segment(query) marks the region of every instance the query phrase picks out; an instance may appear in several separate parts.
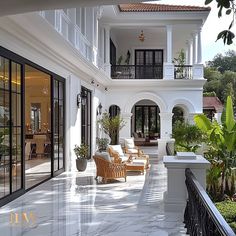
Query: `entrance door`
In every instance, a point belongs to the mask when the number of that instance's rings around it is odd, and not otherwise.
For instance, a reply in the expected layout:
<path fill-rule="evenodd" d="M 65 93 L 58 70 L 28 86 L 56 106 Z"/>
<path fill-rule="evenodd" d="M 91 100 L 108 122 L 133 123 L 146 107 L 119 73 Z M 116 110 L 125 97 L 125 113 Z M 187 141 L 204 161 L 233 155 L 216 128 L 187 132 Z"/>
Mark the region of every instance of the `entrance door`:
<path fill-rule="evenodd" d="M 155 50 L 147 49 L 143 50 L 137 49 L 139 50 L 135 50 L 135 65 L 136 71 L 135 69 L 136 75 L 136 79 L 162 79 L 163 77 L 163 50 Z"/>

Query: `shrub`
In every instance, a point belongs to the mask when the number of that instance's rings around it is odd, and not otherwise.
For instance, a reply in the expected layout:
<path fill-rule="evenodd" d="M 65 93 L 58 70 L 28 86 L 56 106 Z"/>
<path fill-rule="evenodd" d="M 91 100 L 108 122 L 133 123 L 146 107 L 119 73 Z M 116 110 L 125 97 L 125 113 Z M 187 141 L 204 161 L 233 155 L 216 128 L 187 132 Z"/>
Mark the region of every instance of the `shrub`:
<path fill-rule="evenodd" d="M 236 231 L 236 202 L 231 201 L 227 200 L 228 201 L 224 201 L 215 203 L 216 206 L 219 211 L 222 215 L 233 230 L 235 233 Z"/>

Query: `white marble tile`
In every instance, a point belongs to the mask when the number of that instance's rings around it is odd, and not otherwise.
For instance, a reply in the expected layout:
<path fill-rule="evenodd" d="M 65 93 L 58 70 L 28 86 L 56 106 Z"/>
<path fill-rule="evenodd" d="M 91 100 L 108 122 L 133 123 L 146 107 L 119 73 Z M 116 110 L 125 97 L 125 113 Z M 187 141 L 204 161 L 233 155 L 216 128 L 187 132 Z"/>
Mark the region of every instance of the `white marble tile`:
<path fill-rule="evenodd" d="M 0 235 L 7 236 L 71 236 L 77 235 L 82 236 L 88 235 L 97 236 L 163 236 L 167 235 L 174 236 L 180 236 L 185 235 L 185 230 L 182 223 L 184 216 L 180 213 L 168 213 L 164 211 L 163 202 L 163 193 L 166 189 L 166 170 L 161 163 L 158 163 L 157 158 L 152 158 L 150 170 L 143 176 L 138 173 L 129 175 L 126 182 L 122 179 L 106 184 L 97 183 L 94 179 L 95 173 L 95 167 L 93 162 L 90 162 L 86 171 L 82 173 L 65 173 L 35 188 L 19 198 L 1 208 L 0 227 Z M 10 224 L 11 213 L 17 213 L 20 221 L 16 224 Z M 22 221 L 22 213 L 27 213 L 29 222 Z"/>

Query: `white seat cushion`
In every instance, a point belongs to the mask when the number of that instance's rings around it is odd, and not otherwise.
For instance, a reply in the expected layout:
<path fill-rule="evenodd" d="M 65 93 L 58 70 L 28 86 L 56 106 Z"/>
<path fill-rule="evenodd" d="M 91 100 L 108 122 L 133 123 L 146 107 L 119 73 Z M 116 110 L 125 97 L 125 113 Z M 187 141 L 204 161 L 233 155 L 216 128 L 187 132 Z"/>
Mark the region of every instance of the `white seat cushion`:
<path fill-rule="evenodd" d="M 127 149 L 127 153 L 132 154 L 138 154 L 138 149 Z"/>

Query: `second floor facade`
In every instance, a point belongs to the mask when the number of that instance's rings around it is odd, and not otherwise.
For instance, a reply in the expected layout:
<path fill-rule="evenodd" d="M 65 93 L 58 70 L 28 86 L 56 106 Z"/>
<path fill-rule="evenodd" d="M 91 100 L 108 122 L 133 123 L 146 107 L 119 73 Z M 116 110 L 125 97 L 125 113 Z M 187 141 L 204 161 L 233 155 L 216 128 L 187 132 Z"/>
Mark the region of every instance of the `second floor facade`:
<path fill-rule="evenodd" d="M 123 4 L 116 6 L 109 6 L 43 11 L 39 14 L 50 24 L 90 63 L 105 72 L 106 76 L 115 79 L 165 79 L 196 79 L 203 78 L 202 61 L 202 48 L 201 29 L 209 13 L 210 9 L 205 7 L 181 6 L 176 6 L 156 4 L 147 4 L 141 3 L 137 4 Z"/>

